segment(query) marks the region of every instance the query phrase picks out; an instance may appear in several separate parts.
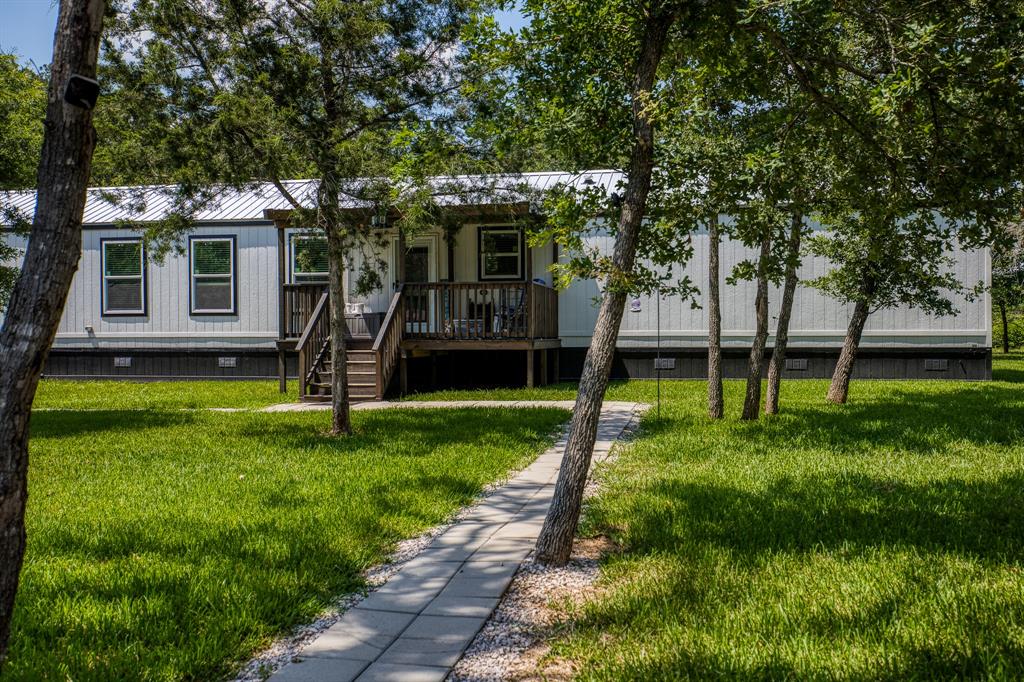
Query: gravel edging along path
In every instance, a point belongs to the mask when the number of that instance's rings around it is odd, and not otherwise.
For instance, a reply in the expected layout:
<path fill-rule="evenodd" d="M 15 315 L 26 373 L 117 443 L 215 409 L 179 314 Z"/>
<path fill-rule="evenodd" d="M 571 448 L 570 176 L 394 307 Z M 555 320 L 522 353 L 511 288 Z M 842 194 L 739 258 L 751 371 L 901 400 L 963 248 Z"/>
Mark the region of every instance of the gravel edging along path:
<path fill-rule="evenodd" d="M 533 553 L 523 562 L 499 604 L 451 672 L 447 682 L 484 682 L 569 680 L 575 676 L 575 670 L 566 662 L 548 658 L 550 642 L 564 626 L 568 615 L 561 605 L 568 601 L 577 605 L 594 597 L 602 559 L 616 550 L 614 543 L 607 537 L 576 538 L 569 562 L 563 567 L 546 566 L 535 562 Z M 635 418 L 620 437 L 616 447 L 594 465 L 606 466 L 617 457 L 618 449 L 633 438 L 639 426 Z M 584 504 L 600 491 L 600 480 L 596 466 L 592 468 L 585 492 Z"/>

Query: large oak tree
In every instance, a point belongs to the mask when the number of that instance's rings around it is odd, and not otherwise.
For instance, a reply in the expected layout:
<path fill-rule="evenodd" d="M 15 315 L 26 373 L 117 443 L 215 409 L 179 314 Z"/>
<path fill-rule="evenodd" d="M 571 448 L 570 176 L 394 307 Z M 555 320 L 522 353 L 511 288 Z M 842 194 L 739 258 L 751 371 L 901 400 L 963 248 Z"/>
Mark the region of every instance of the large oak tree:
<path fill-rule="evenodd" d="M 63 312 L 65 300 L 78 264 L 81 248 L 81 224 L 95 140 L 91 109 L 64 101 L 64 91 L 72 75 L 94 79 L 105 8 L 105 0 L 63 0 L 60 5 L 54 44 L 41 153 L 36 179 L 37 199 L 27 251 L 0 332 L 0 355 L 3 359 L 3 370 L 0 374 L 0 564 L 0 665 L 5 655 L 26 540 L 24 518 L 27 493 L 29 418 L 37 384 Z"/>

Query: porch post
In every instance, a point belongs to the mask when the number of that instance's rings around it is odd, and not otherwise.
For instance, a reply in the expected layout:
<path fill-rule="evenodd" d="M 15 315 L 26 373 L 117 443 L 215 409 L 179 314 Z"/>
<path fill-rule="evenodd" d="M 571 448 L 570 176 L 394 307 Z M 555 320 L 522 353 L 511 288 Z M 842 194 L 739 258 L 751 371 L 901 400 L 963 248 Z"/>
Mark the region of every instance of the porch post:
<path fill-rule="evenodd" d="M 527 317 L 527 336 L 531 341 L 535 336 L 535 321 L 534 308 L 532 298 L 532 276 L 533 272 L 532 263 L 533 248 L 526 244 L 525 281 L 524 304 Z M 523 239 L 525 243 L 526 237 L 524 231 Z"/>
<path fill-rule="evenodd" d="M 455 245 L 451 237 L 451 235 L 446 233 L 445 238 L 447 245 L 447 279 L 450 283 L 455 281 Z"/>
<path fill-rule="evenodd" d="M 407 358 L 407 351 L 403 350 L 400 353 L 399 367 L 400 381 L 400 395 L 405 396 L 408 392 L 408 381 Z"/>
<path fill-rule="evenodd" d="M 283 340 L 286 335 L 286 327 L 285 292 L 284 294 L 286 261 L 285 224 L 281 221 L 275 221 L 275 226 L 277 230 L 278 254 L 278 272 L 279 340 Z M 286 350 L 278 344 L 278 363 L 279 389 L 280 393 L 287 393 Z"/>
<path fill-rule="evenodd" d="M 397 261 L 396 266 L 397 282 L 400 284 L 405 282 L 406 278 L 406 264 L 405 260 L 406 246 L 404 231 L 399 226 L 397 238 Z"/>
<path fill-rule="evenodd" d="M 555 348 L 553 354 L 553 381 L 557 384 L 560 380 L 560 348 Z"/>
<path fill-rule="evenodd" d="M 535 388 L 534 350 L 531 346 L 527 351 L 527 367 L 526 371 L 527 377 L 527 388 Z"/>
<path fill-rule="evenodd" d="M 278 351 L 278 364 L 279 386 L 279 392 L 283 394 L 287 392 L 286 360 L 285 350 L 279 346 Z"/>
<path fill-rule="evenodd" d="M 543 386 L 547 385 L 549 381 L 548 372 L 548 349 L 545 348 L 540 351 L 540 385 Z"/>

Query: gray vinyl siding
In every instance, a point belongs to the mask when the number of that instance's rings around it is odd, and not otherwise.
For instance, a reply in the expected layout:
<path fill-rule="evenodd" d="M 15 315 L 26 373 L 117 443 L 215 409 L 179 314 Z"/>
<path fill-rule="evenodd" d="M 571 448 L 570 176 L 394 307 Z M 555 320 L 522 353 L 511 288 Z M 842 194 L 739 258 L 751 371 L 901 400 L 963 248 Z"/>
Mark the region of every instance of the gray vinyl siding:
<path fill-rule="evenodd" d="M 83 248 L 78 270 L 73 280 L 54 344 L 55 349 L 118 349 L 122 348 L 187 350 L 209 348 L 274 349 L 278 328 L 278 263 L 276 230 L 271 224 L 235 224 L 201 225 L 189 234 L 194 237 L 211 236 L 233 236 L 236 240 L 236 313 L 231 315 L 195 315 L 190 312 L 188 253 L 171 253 L 160 263 L 149 260 L 146 266 L 147 311 L 145 315 L 107 316 L 102 315 L 102 270 L 101 239 L 137 237 L 132 231 L 113 228 L 87 228 L 83 230 Z"/>
<path fill-rule="evenodd" d="M 58 349 L 164 349 L 187 352 L 206 349 L 273 350 L 278 333 L 278 237 L 276 228 L 267 221 L 231 222 L 202 224 L 193 231 L 192 236 L 234 236 L 237 244 L 237 315 L 192 315 L 189 308 L 188 254 L 170 254 L 163 263 L 147 262 L 147 315 L 109 317 L 101 315 L 101 239 L 131 236 L 129 231 L 89 225 L 83 232 L 83 253 L 54 345 Z M 991 347 L 991 306 L 987 293 L 974 301 L 958 300 L 959 315 L 935 318 L 915 309 L 903 308 L 878 312 L 870 318 L 863 342 L 865 348 Z M 685 269 L 699 288 L 701 308 L 692 308 L 689 301 L 667 298 L 661 305 L 661 329 L 664 347 L 699 348 L 706 346 L 707 317 L 703 297 L 706 290 L 707 233 L 694 235 L 694 256 Z M 841 344 L 851 309 L 803 285 L 797 290 L 790 335 L 793 348 L 833 348 Z M 597 314 L 598 283 L 592 280 L 578 282 L 559 295 L 559 323 L 563 346 L 581 348 L 589 345 Z M 724 347 L 740 348 L 748 345 L 754 329 L 753 304 L 755 285 L 748 282 L 722 287 Z M 619 348 L 642 350 L 655 344 L 657 329 L 654 299 L 643 297 L 641 313 L 624 312 Z M 455 238 L 454 273 L 456 282 L 478 280 L 478 224 L 468 222 Z M 383 290 L 351 299 L 369 312 L 385 312 L 394 293 L 396 241 L 393 237 L 381 251 L 387 264 Z M 990 257 L 987 250 L 969 251 L 954 251 L 956 274 L 967 285 L 990 281 Z M 433 244 L 435 273 L 439 280 L 448 276 L 448 246 L 440 229 L 420 235 Z M 534 248 L 533 276 L 551 283 L 551 246 Z M 723 278 L 737 262 L 756 254 L 734 242 L 725 242 L 722 255 Z M 805 280 L 824 273 L 829 264 L 822 259 L 806 258 L 799 274 Z M 612 238 L 596 232 L 587 238 L 588 245 L 610 251 Z M 774 288 L 769 298 L 772 332 L 781 292 Z M 358 258 L 349 272 L 350 289 L 355 282 Z M 8 233 L 3 237 L 22 247 L 25 241 Z"/>
<path fill-rule="evenodd" d="M 937 346 L 991 347 L 991 304 L 987 293 L 972 301 L 956 295 L 953 300 L 960 313 L 952 316 L 937 317 L 909 307 L 879 311 L 869 318 L 863 341 L 864 347 Z M 707 284 L 708 234 L 702 231 L 693 237 L 694 255 L 685 268 L 677 268 L 675 275 L 688 274 L 700 291 L 696 299 L 701 307 L 693 308 L 689 300 L 672 297 L 663 298 L 661 304 L 661 332 L 663 345 L 685 348 L 705 346 L 707 330 Z M 790 346 L 837 346 L 842 343 L 852 306 L 840 304 L 811 287 L 800 285 L 796 292 L 790 330 Z M 732 287 L 724 282 L 734 265 L 746 259 L 756 259 L 757 253 L 737 242 L 727 241 L 722 244 L 721 267 L 722 326 L 724 347 L 749 345 L 755 329 L 754 302 L 757 287 L 751 282 L 741 282 Z M 560 333 L 565 347 L 583 347 L 589 345 L 597 314 L 596 298 L 601 294 L 597 282 L 589 280 L 576 283 L 561 295 L 559 311 Z M 624 312 L 618 346 L 622 348 L 643 348 L 655 345 L 658 332 L 656 297 L 642 296 L 640 313 Z M 961 282 L 970 287 L 979 283 L 990 284 L 990 256 L 987 249 L 970 251 L 958 249 L 951 254 L 955 261 L 954 270 Z M 798 273 L 803 282 L 826 273 L 829 265 L 826 259 L 806 256 Z M 613 240 L 607 233 L 595 231 L 586 240 L 588 246 L 610 254 Z M 774 286 L 769 295 L 770 329 L 773 333 L 781 296 L 781 290 Z"/>

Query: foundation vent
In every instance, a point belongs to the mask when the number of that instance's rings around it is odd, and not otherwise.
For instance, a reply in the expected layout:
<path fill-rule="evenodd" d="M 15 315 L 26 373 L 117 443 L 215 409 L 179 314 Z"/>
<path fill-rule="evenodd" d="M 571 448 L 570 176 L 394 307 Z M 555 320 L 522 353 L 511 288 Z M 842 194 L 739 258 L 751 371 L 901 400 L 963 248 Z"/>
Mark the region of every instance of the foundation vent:
<path fill-rule="evenodd" d="M 948 359 L 925 359 L 925 371 L 944 371 L 948 370 Z"/>
<path fill-rule="evenodd" d="M 808 368 L 808 359 L 804 358 L 790 358 L 786 360 L 785 366 L 787 370 L 802 371 L 806 371 Z"/>

